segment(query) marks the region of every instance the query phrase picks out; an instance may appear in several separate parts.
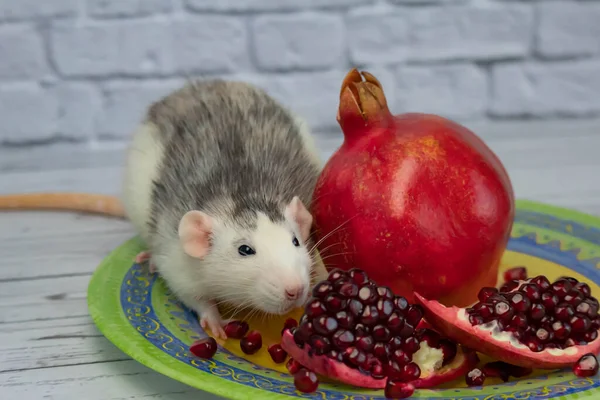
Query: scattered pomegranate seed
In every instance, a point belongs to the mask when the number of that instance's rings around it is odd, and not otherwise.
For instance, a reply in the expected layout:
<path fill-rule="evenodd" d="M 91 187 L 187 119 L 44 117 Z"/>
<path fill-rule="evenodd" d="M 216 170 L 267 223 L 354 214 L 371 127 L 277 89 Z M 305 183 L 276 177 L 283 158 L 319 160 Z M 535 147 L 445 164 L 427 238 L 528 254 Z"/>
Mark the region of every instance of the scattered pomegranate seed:
<path fill-rule="evenodd" d="M 211 337 L 207 337 L 196 341 L 190 346 L 190 352 L 196 356 L 202 358 L 209 359 L 213 357 L 217 350 L 217 344 L 215 339 Z"/>
<path fill-rule="evenodd" d="M 484 382 L 486 377 L 485 373 L 480 369 L 478 368 L 474 368 L 466 374 L 465 380 L 467 385 L 470 386 L 479 386 L 483 385 Z"/>
<path fill-rule="evenodd" d="M 304 368 L 303 368 L 294 374 L 294 384 L 296 389 L 304 393 L 311 393 L 316 391 L 318 387 L 319 383 L 318 379 L 315 373 Z"/>
<path fill-rule="evenodd" d="M 287 329 L 292 329 L 297 327 L 298 325 L 298 321 L 297 321 L 293 318 L 288 318 L 284 323 L 284 325 L 281 333 L 283 334 L 283 332 Z"/>
<path fill-rule="evenodd" d="M 273 361 L 278 364 L 282 363 L 286 360 L 287 356 L 287 352 L 282 348 L 280 344 L 273 344 L 268 347 L 268 351 Z"/>
<path fill-rule="evenodd" d="M 302 365 L 292 358 L 290 358 L 286 364 L 286 367 L 291 375 L 293 375 L 297 372 L 302 368 Z"/>
<path fill-rule="evenodd" d="M 525 267 L 519 266 L 521 267 L 516 267 L 506 270 L 504 274 L 504 278 L 505 282 L 511 281 L 514 280 L 526 280 L 527 278 L 527 271 Z"/>
<path fill-rule="evenodd" d="M 391 399 L 402 399 L 411 397 L 414 393 L 415 389 L 413 385 L 409 383 L 402 382 L 398 380 L 388 379 L 386 386 L 384 390 L 385 397 Z"/>
<path fill-rule="evenodd" d="M 239 339 L 243 338 L 249 330 L 249 326 L 247 322 L 243 321 L 239 321 L 231 321 L 224 326 L 224 330 L 228 338 Z"/>
<path fill-rule="evenodd" d="M 242 351 L 246 354 L 251 355 L 257 352 L 262 346 L 262 338 L 261 334 L 257 331 L 250 331 L 248 335 L 241 339 L 240 344 Z"/>
<path fill-rule="evenodd" d="M 582 356 L 574 366 L 573 371 L 577 377 L 590 377 L 596 375 L 599 369 L 599 365 L 597 359 L 591 352 Z"/>

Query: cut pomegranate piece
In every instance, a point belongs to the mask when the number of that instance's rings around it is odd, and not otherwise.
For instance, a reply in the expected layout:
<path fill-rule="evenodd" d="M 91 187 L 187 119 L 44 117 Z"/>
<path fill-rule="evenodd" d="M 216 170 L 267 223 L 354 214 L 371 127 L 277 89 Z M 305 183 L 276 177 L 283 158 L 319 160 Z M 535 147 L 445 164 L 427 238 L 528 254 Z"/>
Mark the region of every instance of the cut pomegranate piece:
<path fill-rule="evenodd" d="M 489 295 L 487 291 L 479 298 L 484 300 L 469 308 L 447 307 L 436 301 L 428 300 L 416 293 L 416 300 L 426 309 L 425 318 L 438 332 L 458 343 L 468 343 L 471 348 L 501 361 L 521 367 L 551 369 L 572 366 L 585 354 L 590 353 L 596 354 L 600 349 L 598 334 L 599 325 L 593 322 L 597 315 L 597 309 L 592 310 L 598 302 L 584 286 L 566 276 L 551 283 L 543 275 L 526 280 L 518 281 L 516 286 L 509 291 Z"/>
<path fill-rule="evenodd" d="M 209 359 L 213 357 L 217 350 L 217 343 L 215 339 L 211 337 L 207 337 L 196 341 L 190 346 L 190 352 L 196 356 L 202 358 Z"/>
<path fill-rule="evenodd" d="M 388 287 L 376 285 L 365 273 L 355 268 L 345 275 L 334 269 L 325 282 L 341 289 L 345 284 L 338 284 L 340 280 L 345 282 L 349 279 L 360 287 L 354 298 L 350 299 L 335 290 L 327 295 L 334 296 L 340 301 L 328 302 L 313 298 L 308 302 L 298 328 L 284 330 L 281 343 L 282 348 L 301 365 L 318 374 L 349 384 L 361 387 L 383 389 L 390 378 L 396 384 L 410 382 L 413 387 L 430 387 L 461 377 L 478 362 L 476 352 L 465 349 L 431 329 L 414 327 L 421 326 L 424 310 L 422 306 L 408 303 L 404 298 L 394 295 Z M 349 315 L 362 322 L 353 324 L 348 322 Z M 315 316 L 315 301 L 319 302 L 319 313 Z M 350 289 L 349 294 L 354 295 L 354 291 Z M 346 307 L 340 310 L 340 305 Z"/>
<path fill-rule="evenodd" d="M 596 375 L 599 369 L 599 365 L 597 359 L 593 354 L 589 353 L 582 356 L 573 367 L 573 370 L 576 376 L 581 377 L 590 377 Z"/>
<path fill-rule="evenodd" d="M 304 368 L 303 368 L 294 374 L 294 384 L 296 389 L 304 393 L 311 393 L 316 391 L 318 387 L 319 383 L 318 379 L 315 373 Z"/>
<path fill-rule="evenodd" d="M 243 338 L 249 330 L 249 326 L 247 322 L 235 320 L 236 321 L 231 321 L 225 325 L 223 329 L 226 334 L 228 338 L 239 339 Z"/>
<path fill-rule="evenodd" d="M 287 356 L 287 352 L 282 348 L 280 344 L 273 344 L 268 347 L 268 351 L 273 361 L 278 364 L 282 363 L 286 360 Z"/>
<path fill-rule="evenodd" d="M 257 331 L 250 331 L 248 335 L 241 339 L 240 343 L 240 347 L 244 353 L 250 355 L 256 353 L 262 346 L 262 338 L 261 334 Z"/>

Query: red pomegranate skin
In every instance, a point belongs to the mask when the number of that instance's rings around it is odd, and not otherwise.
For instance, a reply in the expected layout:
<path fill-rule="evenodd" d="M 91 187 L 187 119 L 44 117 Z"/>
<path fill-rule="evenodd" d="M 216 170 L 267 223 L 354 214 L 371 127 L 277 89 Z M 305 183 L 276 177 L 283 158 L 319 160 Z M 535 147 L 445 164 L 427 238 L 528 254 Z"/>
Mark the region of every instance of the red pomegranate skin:
<path fill-rule="evenodd" d="M 314 230 L 321 256 L 328 268 L 349 269 L 356 266 L 364 270 L 379 284 L 386 284 L 396 293 L 414 302 L 413 290 L 447 305 L 466 306 L 476 301 L 480 287 L 496 285 L 499 263 L 506 246 L 512 227 L 515 209 L 513 189 L 507 173 L 497 156 L 472 132 L 465 127 L 445 118 L 433 114 L 409 113 L 395 116 L 390 113 L 381 85 L 371 74 L 353 69 L 347 75 L 342 86 L 337 119 L 344 134 L 344 142 L 327 162 L 317 182 L 312 203 Z"/>

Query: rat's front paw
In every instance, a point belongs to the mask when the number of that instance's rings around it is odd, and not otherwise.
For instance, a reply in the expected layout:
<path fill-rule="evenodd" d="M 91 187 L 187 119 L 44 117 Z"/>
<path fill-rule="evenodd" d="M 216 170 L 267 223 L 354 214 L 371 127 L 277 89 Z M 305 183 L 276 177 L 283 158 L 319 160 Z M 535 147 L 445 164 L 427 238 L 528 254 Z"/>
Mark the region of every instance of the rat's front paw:
<path fill-rule="evenodd" d="M 219 338 L 224 340 L 228 338 L 223 328 L 224 323 L 218 310 L 214 303 L 208 303 L 206 307 L 202 307 L 199 311 L 200 316 L 200 324 L 203 329 L 210 329 L 211 333 L 215 338 Z"/>

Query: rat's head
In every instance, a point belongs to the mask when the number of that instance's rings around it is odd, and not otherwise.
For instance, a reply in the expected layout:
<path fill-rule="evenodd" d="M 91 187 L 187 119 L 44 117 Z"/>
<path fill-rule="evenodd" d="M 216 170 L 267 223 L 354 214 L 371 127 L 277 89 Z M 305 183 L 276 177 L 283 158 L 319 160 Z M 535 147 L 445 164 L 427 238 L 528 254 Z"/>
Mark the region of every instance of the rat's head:
<path fill-rule="evenodd" d="M 312 262 L 307 245 L 313 218 L 299 198 L 295 196 L 282 211 L 282 219 L 273 220 L 262 212 L 250 213 L 244 222 L 218 219 L 200 211 L 189 211 L 181 220 L 179 227 L 179 235 L 182 247 L 186 254 L 202 263 L 203 275 L 222 299 L 238 307 L 257 309 L 270 314 L 284 314 L 296 307 L 302 306 L 306 301 L 310 292 L 311 272 Z"/>

